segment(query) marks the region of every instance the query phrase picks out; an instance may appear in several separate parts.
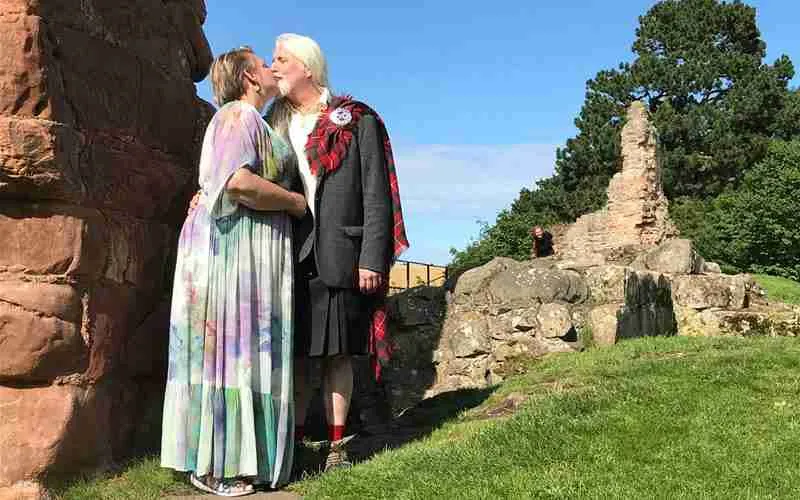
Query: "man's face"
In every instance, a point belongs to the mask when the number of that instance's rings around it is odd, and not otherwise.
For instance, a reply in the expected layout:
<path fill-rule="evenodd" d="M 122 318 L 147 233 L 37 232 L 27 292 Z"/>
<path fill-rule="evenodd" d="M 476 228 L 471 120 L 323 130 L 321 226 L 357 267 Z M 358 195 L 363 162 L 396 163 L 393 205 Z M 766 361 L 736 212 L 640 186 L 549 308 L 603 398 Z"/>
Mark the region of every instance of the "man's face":
<path fill-rule="evenodd" d="M 311 74 L 300 60 L 290 53 L 284 47 L 282 43 L 276 45 L 273 55 L 273 59 L 272 70 L 278 82 L 278 86 L 282 96 L 287 96 L 294 91 L 307 85 L 311 85 Z"/>
<path fill-rule="evenodd" d="M 543 230 L 541 227 L 538 227 L 534 228 L 534 234 L 535 238 L 540 239 L 543 237 Z"/>

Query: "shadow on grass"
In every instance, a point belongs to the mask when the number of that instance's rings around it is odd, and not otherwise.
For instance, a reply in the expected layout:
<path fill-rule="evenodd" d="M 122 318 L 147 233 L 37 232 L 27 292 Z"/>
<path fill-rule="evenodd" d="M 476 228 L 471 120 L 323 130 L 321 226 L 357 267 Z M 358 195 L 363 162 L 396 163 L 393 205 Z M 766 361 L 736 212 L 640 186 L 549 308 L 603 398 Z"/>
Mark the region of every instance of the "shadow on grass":
<path fill-rule="evenodd" d="M 352 461 L 357 462 L 366 461 L 382 451 L 398 448 L 414 441 L 425 438 L 445 423 L 456 418 L 463 412 L 479 406 L 495 391 L 496 386 L 482 389 L 463 389 L 442 393 L 421 402 L 416 406 L 405 411 L 390 421 L 386 426 L 372 432 L 363 429 L 348 446 L 348 453 Z M 312 445 L 302 448 L 296 459 L 298 463 L 298 479 L 319 473 L 324 465 L 326 449 L 324 445 Z"/>

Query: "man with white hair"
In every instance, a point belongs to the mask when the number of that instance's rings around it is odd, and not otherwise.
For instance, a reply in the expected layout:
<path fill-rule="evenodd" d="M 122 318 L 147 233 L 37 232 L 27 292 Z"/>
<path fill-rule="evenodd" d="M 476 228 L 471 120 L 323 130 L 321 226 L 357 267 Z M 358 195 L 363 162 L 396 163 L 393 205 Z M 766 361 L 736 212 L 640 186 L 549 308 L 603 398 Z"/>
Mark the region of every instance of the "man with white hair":
<path fill-rule="evenodd" d="M 350 466 L 345 450 L 345 427 L 353 389 L 352 356 L 370 354 L 377 378 L 389 354 L 384 303 L 391 263 L 408 247 L 391 149 L 385 126 L 376 112 L 364 104 L 347 97 L 331 95 L 326 62 L 318 44 L 310 38 L 294 34 L 284 34 L 277 37 L 272 66 L 282 96 L 275 101 L 268 114 L 268 120 L 276 131 L 289 139 L 296 153 L 309 211 L 303 222 L 296 227 L 294 242 L 297 256 L 295 318 L 296 439 L 301 440 L 311 389 L 308 382 L 309 358 L 322 358 L 323 397 L 328 424 L 330 447 L 325 469 Z"/>

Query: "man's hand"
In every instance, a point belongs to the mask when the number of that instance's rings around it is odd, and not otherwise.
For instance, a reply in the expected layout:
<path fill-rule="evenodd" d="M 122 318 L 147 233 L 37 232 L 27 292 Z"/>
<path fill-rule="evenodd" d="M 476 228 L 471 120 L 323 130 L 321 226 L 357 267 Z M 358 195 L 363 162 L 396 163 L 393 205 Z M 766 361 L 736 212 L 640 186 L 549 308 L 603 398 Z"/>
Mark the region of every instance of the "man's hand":
<path fill-rule="evenodd" d="M 384 276 L 380 273 L 368 269 L 358 268 L 359 278 L 359 287 L 361 292 L 365 294 L 371 294 L 377 292 L 382 287 L 384 280 Z"/>
<path fill-rule="evenodd" d="M 199 203 L 201 194 L 201 191 L 198 191 L 193 197 L 190 202 L 188 210 L 186 215 L 190 215 L 196 208 Z"/>

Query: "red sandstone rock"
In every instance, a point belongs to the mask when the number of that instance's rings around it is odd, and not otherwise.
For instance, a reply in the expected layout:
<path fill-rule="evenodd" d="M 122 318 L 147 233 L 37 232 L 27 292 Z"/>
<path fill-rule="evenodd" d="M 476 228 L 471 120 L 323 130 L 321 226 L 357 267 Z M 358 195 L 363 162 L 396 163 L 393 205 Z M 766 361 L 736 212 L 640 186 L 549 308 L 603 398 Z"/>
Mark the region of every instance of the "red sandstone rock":
<path fill-rule="evenodd" d="M 102 468 L 109 460 L 126 456 L 140 435 L 157 433 L 159 408 L 165 367 L 171 272 L 178 232 L 190 196 L 196 189 L 199 145 L 214 108 L 197 98 L 193 81 L 205 77 L 213 58 L 201 27 L 207 13 L 203 0 L 132 0 L 124 2 L 76 2 L 69 0 L 0 0 L 0 243 L 0 498 L 39 498 L 43 493 L 39 483 L 43 478 Z"/>
<path fill-rule="evenodd" d="M 106 228 L 99 211 L 54 204 L 26 204 L 7 202 L 0 204 L 0 239 L 3 243 L 3 250 L 0 254 L 0 272 L 18 271 L 30 274 L 93 278 L 102 275 L 107 257 L 107 239 Z"/>
<path fill-rule="evenodd" d="M 43 473 L 60 474 L 71 470 L 78 471 L 107 463 L 110 459 L 108 440 L 109 430 L 109 406 L 101 402 L 95 389 L 65 385 L 25 389 L 14 389 L 0 386 L 0 406 L 3 410 L 3 417 L 0 421 L 0 445 L 3 455 L 0 461 L 0 488 L 11 486 L 21 481 L 37 480 Z"/>
<path fill-rule="evenodd" d="M 50 381 L 57 377 L 83 372 L 86 368 L 88 357 L 88 351 L 80 332 L 80 324 L 65 321 L 53 316 L 47 316 L 0 301 L 0 379 L 4 382 L 24 383 Z M 5 408 L 2 415 L 5 419 Z"/>
<path fill-rule="evenodd" d="M 84 146 L 85 138 L 82 134 L 69 127 L 54 122 L 32 119 L 0 116 L 0 199 L 15 199 L 60 200 L 76 203 L 84 203 L 88 195 L 80 171 L 80 153 Z"/>

